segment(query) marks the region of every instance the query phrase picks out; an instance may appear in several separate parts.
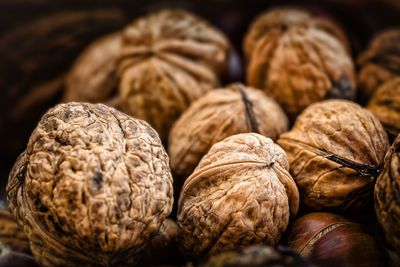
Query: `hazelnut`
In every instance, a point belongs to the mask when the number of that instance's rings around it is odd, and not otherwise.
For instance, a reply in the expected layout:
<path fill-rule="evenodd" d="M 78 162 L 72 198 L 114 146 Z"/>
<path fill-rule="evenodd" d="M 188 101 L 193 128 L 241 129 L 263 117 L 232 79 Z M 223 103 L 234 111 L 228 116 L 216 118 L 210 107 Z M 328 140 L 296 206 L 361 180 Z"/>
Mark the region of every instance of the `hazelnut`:
<path fill-rule="evenodd" d="M 305 215 L 295 220 L 288 228 L 282 241 L 282 243 L 298 251 L 301 255 L 317 266 L 372 266 L 385 266 L 385 262 L 381 251 L 374 239 L 370 235 L 364 231 L 362 225 L 335 214 L 329 213 L 316 212 Z"/>
<path fill-rule="evenodd" d="M 137 261 L 140 253 L 148 244 L 152 236 L 157 233 L 164 219 L 171 211 L 173 198 L 172 179 L 168 163 L 168 157 L 157 134 L 146 122 L 132 118 L 123 113 L 102 104 L 70 103 L 58 105 L 47 112 L 43 117 L 29 139 L 26 151 L 21 154 L 10 173 L 7 187 L 9 207 L 29 238 L 32 251 L 37 261 L 44 266 L 69 266 L 82 265 L 89 266 L 128 265 Z"/>
<path fill-rule="evenodd" d="M 357 62 L 360 69 L 357 77 L 360 99 L 365 104 L 370 98 L 376 89 L 386 81 L 396 76 L 400 76 L 400 60 L 398 55 L 400 52 L 400 29 L 393 29 L 391 30 L 385 31 L 375 36 L 370 43 L 368 48 L 358 57 Z"/>
<path fill-rule="evenodd" d="M 382 168 L 384 156 L 389 147 L 387 134 L 377 118 L 357 104 L 346 100 L 327 100 L 314 104 L 305 109 L 297 118 L 291 131 L 283 134 L 279 137 L 278 144 L 286 151 L 289 161 L 291 174 L 299 188 L 302 202 L 305 206 L 314 210 L 330 209 L 347 210 L 363 206 L 372 196 L 374 183 Z"/>
<path fill-rule="evenodd" d="M 226 71 L 228 61 L 229 43 L 226 37 L 218 30 L 202 19 L 188 12 L 181 10 L 164 10 L 139 18 L 126 27 L 123 32 L 119 69 L 121 80 L 119 88 L 119 94 L 123 110 L 128 114 L 146 121 L 157 130 L 162 140 L 167 141 L 169 131 L 173 123 L 190 104 L 208 91 L 219 85 L 219 75 Z"/>
<path fill-rule="evenodd" d="M 347 42 L 344 36 L 336 26 L 326 20 L 315 18 L 305 11 L 293 9 L 276 9 L 260 15 L 251 25 L 244 40 L 244 52 L 247 59 L 247 81 L 250 86 L 262 89 L 279 103 L 292 120 L 305 108 L 312 103 L 328 98 L 338 98 L 353 99 L 355 95 L 355 78 L 353 62 L 347 48 Z"/>
<path fill-rule="evenodd" d="M 288 127 L 288 119 L 278 104 L 272 99 L 268 97 L 261 91 L 238 84 L 234 84 L 224 89 L 219 89 L 213 90 L 193 103 L 174 124 L 169 137 L 168 150 L 171 161 L 171 168 L 175 179 L 179 179 L 179 184 L 183 184 L 184 180 L 191 174 L 201 159 L 208 151 L 213 144 L 220 141 L 229 136 L 240 133 L 255 132 L 270 138 L 275 141 L 281 133 L 287 131 Z"/>
<path fill-rule="evenodd" d="M 65 90 L 63 98 L 63 102 L 78 101 L 96 103 L 103 102 L 115 107 L 118 106 L 117 91 L 118 86 L 117 69 L 117 60 L 120 52 L 121 34 L 119 31 L 105 36 L 97 40 L 85 49 L 77 59 L 66 77 L 65 86 Z"/>
<path fill-rule="evenodd" d="M 207 154 L 203 157 L 193 173 L 185 182 L 179 198 L 177 220 L 179 229 L 178 238 L 180 242 L 182 252 L 190 257 L 198 258 L 223 252 L 242 248 L 249 245 L 262 243 L 274 246 L 289 223 L 289 217 L 295 217 L 298 209 L 299 197 L 296 185 L 288 171 L 289 167 L 286 155 L 283 150 L 270 139 L 255 133 L 246 133 L 231 136 L 213 145 Z"/>
<path fill-rule="evenodd" d="M 8 209 L 0 208 L 0 242 L 7 246 L 14 251 L 22 253 L 31 254 L 31 251 L 29 241 L 23 230 L 17 223 L 14 217 Z"/>
<path fill-rule="evenodd" d="M 388 80 L 381 85 L 373 94 L 366 108 L 371 111 L 380 121 L 390 135 L 396 137 L 400 132 L 400 77 L 395 77 L 395 78 Z"/>
<path fill-rule="evenodd" d="M 400 256 L 400 231 L 399 227 L 400 221 L 400 134 L 395 140 L 385 157 L 384 169 L 378 178 L 376 182 L 374 194 L 375 200 L 375 211 L 379 222 L 384 231 L 386 239 L 394 248 Z"/>

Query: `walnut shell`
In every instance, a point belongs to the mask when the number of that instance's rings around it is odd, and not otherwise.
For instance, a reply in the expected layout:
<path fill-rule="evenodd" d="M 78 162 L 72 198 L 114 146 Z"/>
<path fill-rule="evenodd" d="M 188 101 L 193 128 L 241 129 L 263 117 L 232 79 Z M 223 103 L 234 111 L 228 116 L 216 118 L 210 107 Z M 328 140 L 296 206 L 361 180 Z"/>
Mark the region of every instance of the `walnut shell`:
<path fill-rule="evenodd" d="M 17 223 L 14 217 L 9 210 L 1 208 L 0 211 L 0 242 L 9 247 L 14 251 L 23 253 L 27 254 L 31 254 L 31 251 L 29 241 L 23 230 Z"/>
<path fill-rule="evenodd" d="M 395 140 L 385 157 L 384 169 L 378 178 L 376 182 L 374 194 L 375 200 L 375 211 L 379 222 L 384 231 L 386 239 L 394 248 L 400 256 L 400 231 L 399 227 L 400 223 L 400 134 Z"/>
<path fill-rule="evenodd" d="M 122 36 L 120 32 L 115 32 L 98 39 L 85 49 L 77 59 L 66 77 L 65 85 L 65 89 L 63 97 L 63 102 L 79 101 L 95 103 L 101 102 L 113 104 L 114 107 L 118 105 L 118 101 L 112 101 L 110 100 L 116 97 L 118 85 L 117 68 L 117 61 L 120 51 L 120 46 Z"/>
<path fill-rule="evenodd" d="M 213 145 L 209 151 L 202 159 L 191 176 L 186 180 L 179 197 L 177 220 L 182 251 L 186 254 L 195 258 L 241 248 L 253 244 L 262 243 L 274 246 L 289 223 L 289 216 L 294 217 L 298 209 L 299 197 L 296 185 L 288 171 L 289 167 L 286 155 L 283 150 L 270 139 L 255 133 L 246 133 L 231 136 Z"/>
<path fill-rule="evenodd" d="M 263 14 L 254 21 L 245 37 L 244 50 L 248 60 L 247 73 L 247 81 L 250 86 L 261 88 L 278 102 L 293 120 L 304 108 L 313 103 L 328 98 L 340 98 L 353 99 L 355 95 L 355 78 L 353 62 L 346 46 L 344 35 L 332 24 L 328 21 L 315 18 L 304 11 L 293 9 L 277 9 Z"/>
<path fill-rule="evenodd" d="M 172 182 L 167 155 L 156 132 L 144 121 L 134 119 L 110 107 L 101 104 L 73 103 L 61 104 L 49 110 L 42 118 L 30 138 L 26 149 L 17 160 L 10 174 L 7 188 L 9 206 L 30 240 L 32 252 L 39 263 L 44 266 L 68 266 L 83 265 L 88 266 L 130 264 L 137 261 L 139 252 L 147 246 L 151 237 L 157 233 L 164 219 L 171 212 L 173 197 Z"/>
<path fill-rule="evenodd" d="M 375 91 L 370 100 L 366 108 L 371 111 L 380 121 L 387 131 L 387 132 L 393 136 L 397 136 L 400 132 L 400 77 L 396 77 L 385 82 Z"/>
<path fill-rule="evenodd" d="M 291 131 L 282 134 L 277 142 L 285 151 L 289 159 L 290 173 L 295 180 L 300 192 L 302 203 L 313 210 L 320 210 L 326 208 L 345 210 L 362 206 L 366 198 L 371 197 L 374 183 L 382 167 L 384 156 L 389 146 L 387 134 L 378 120 L 367 110 L 355 103 L 344 100 L 326 100 L 310 106 L 299 115 Z"/>
<path fill-rule="evenodd" d="M 181 183 L 191 174 L 199 162 L 201 157 L 205 155 L 213 144 L 220 141 L 229 136 L 240 133 L 251 132 L 255 132 L 270 138 L 275 141 L 281 133 L 287 131 L 288 127 L 288 119 L 278 104 L 272 99 L 268 97 L 261 91 L 238 84 L 234 84 L 225 89 L 213 90 L 193 103 L 174 124 L 169 136 L 168 149 L 171 162 L 171 168 L 174 175 L 174 179 L 179 179 Z"/>
<path fill-rule="evenodd" d="M 396 76 L 400 76 L 400 59 L 399 55 L 400 51 L 400 29 L 392 29 L 381 33 L 374 37 L 370 43 L 368 48 L 357 58 L 357 65 L 359 66 L 360 70 L 357 77 L 359 92 L 361 101 L 365 102 L 368 101 L 376 89 L 386 81 Z"/>
<path fill-rule="evenodd" d="M 147 121 L 157 130 L 163 140 L 167 139 L 169 131 L 173 123 L 190 104 L 209 90 L 219 86 L 218 74 L 226 70 L 228 61 L 229 43 L 226 37 L 218 30 L 202 19 L 188 12 L 181 10 L 163 10 L 135 20 L 135 21 L 124 29 L 121 59 L 119 66 L 121 78 L 119 93 L 123 110 L 133 116 Z"/>

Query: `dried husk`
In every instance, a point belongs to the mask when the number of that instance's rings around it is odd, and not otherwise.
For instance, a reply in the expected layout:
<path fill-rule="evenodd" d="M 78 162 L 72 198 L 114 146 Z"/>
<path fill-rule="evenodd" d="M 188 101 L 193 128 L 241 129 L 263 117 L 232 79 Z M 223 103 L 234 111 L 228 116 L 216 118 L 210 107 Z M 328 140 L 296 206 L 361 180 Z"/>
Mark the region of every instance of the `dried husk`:
<path fill-rule="evenodd" d="M 144 121 L 134 119 L 119 111 L 101 104 L 77 103 L 72 102 L 67 104 L 61 104 L 50 110 L 43 116 L 30 138 L 26 149 L 17 160 L 10 174 L 7 187 L 9 207 L 29 238 L 32 251 L 37 261 L 43 266 L 74 266 L 78 265 L 93 266 L 128 265 L 137 262 L 141 251 L 148 245 L 152 236 L 156 234 L 164 219 L 171 212 L 173 199 L 172 180 L 168 163 L 169 159 L 156 132 Z"/>
<path fill-rule="evenodd" d="M 328 21 L 312 17 L 308 12 L 294 9 L 277 9 L 266 13 L 257 18 L 250 27 L 244 42 L 244 49 L 247 60 L 247 83 L 251 86 L 262 89 L 279 103 L 292 120 L 305 108 L 309 105 L 327 98 L 334 98 L 355 99 L 355 81 L 354 66 L 347 47 L 347 42 L 344 36 L 337 27 Z"/>
<path fill-rule="evenodd" d="M 288 119 L 278 104 L 272 99 L 268 97 L 261 91 L 250 87 L 246 87 L 240 84 L 233 84 L 224 89 L 217 89 L 213 90 L 193 103 L 174 124 L 169 136 L 168 150 L 171 161 L 171 168 L 175 179 L 179 179 L 179 183 L 183 184 L 184 180 L 191 174 L 203 156 L 207 153 L 211 146 L 229 136 L 240 133 L 253 132 L 258 133 L 270 138 L 274 141 L 284 132 L 288 130 Z"/>
<path fill-rule="evenodd" d="M 399 256 L 400 254 L 400 231 L 399 227 L 400 223 L 400 134 L 395 140 L 387 154 L 386 153 L 384 168 L 376 182 L 374 193 L 375 201 L 375 211 L 379 222 L 384 232 L 386 239 L 393 247 Z"/>
<path fill-rule="evenodd" d="M 119 70 L 121 78 L 119 89 L 119 94 L 123 110 L 128 114 L 146 121 L 157 130 L 163 141 L 167 140 L 169 131 L 173 123 L 190 104 L 211 89 L 218 87 L 219 83 L 218 75 L 226 71 L 229 51 L 229 43 L 226 37 L 218 30 L 202 19 L 188 12 L 181 10 L 164 10 L 139 18 L 126 27 L 123 32 L 123 40 Z"/>
<path fill-rule="evenodd" d="M 374 183 L 382 168 L 384 156 L 389 146 L 387 134 L 377 118 L 357 104 L 346 100 L 326 100 L 310 106 L 299 115 L 291 131 L 282 134 L 277 143 L 286 151 L 289 161 L 291 174 L 299 188 L 302 202 L 305 206 L 313 210 L 331 209 L 342 210 L 353 209 L 363 206 L 368 198 L 372 197 Z"/>
<path fill-rule="evenodd" d="M 177 219 L 181 249 L 188 257 L 199 258 L 208 255 L 213 255 L 223 252 L 242 248 L 249 245 L 262 243 L 274 246 L 287 226 L 290 218 L 295 217 L 298 209 L 299 197 L 296 185 L 288 171 L 289 165 L 284 151 L 270 139 L 255 133 L 245 133 L 231 136 L 213 145 L 210 150 L 202 159 L 191 176 L 186 180 L 179 198 Z"/>

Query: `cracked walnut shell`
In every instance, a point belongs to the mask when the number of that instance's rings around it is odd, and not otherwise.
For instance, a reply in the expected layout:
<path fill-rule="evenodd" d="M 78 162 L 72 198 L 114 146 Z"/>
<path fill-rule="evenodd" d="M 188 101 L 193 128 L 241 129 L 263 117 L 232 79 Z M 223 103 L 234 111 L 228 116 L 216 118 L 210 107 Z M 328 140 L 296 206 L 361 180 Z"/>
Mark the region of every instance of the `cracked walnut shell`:
<path fill-rule="evenodd" d="M 157 130 L 163 141 L 167 140 L 169 131 L 173 123 L 191 103 L 211 89 L 218 87 L 219 83 L 219 75 L 226 71 L 228 62 L 229 43 L 224 34 L 202 19 L 188 12 L 181 10 L 163 10 L 135 20 L 123 30 L 121 54 L 119 66 L 121 78 L 119 93 L 123 110 L 128 114 L 146 121 Z"/>
<path fill-rule="evenodd" d="M 375 211 L 379 222 L 384 231 L 386 239 L 394 248 L 399 255 L 400 253 L 400 227 L 399 229 L 400 221 L 400 134 L 395 140 L 385 157 L 384 169 L 376 181 L 374 194 L 375 200 Z"/>
<path fill-rule="evenodd" d="M 292 120 L 305 108 L 309 105 L 327 98 L 338 98 L 353 99 L 355 95 L 355 81 L 354 66 L 347 47 L 347 42 L 344 36 L 336 26 L 326 20 L 315 18 L 305 11 L 293 9 L 276 9 L 262 15 L 256 19 L 250 27 L 244 41 L 244 50 L 247 60 L 247 81 L 250 86 L 262 89 L 279 103 Z"/>
<path fill-rule="evenodd" d="M 170 213 L 173 201 L 172 182 L 167 155 L 156 132 L 144 121 L 134 119 L 121 112 L 101 104 L 70 103 L 58 105 L 47 112 L 31 135 L 26 149 L 17 160 L 10 174 L 7 188 L 9 206 L 30 240 L 32 252 L 39 263 L 44 266 L 73 266 L 77 265 L 94 266 L 103 266 L 129 264 L 137 261 L 139 252 L 147 246 L 152 236 L 156 234 L 165 217 Z"/>
<path fill-rule="evenodd" d="M 177 221 L 179 229 L 178 237 L 181 242 L 181 248 L 184 253 L 195 258 L 237 249 L 253 244 L 263 243 L 269 245 L 274 246 L 287 226 L 290 218 L 295 217 L 298 209 L 299 199 L 298 191 L 295 183 L 288 171 L 289 165 L 284 151 L 270 139 L 255 133 L 245 133 L 231 136 L 213 145 L 209 151 L 202 159 L 191 176 L 186 180 L 179 197 Z"/>
<path fill-rule="evenodd" d="M 258 90 L 238 84 L 234 84 L 225 89 L 215 89 L 199 99 L 190 106 L 175 123 L 170 133 L 168 150 L 171 161 L 171 168 L 175 179 L 179 179 L 182 185 L 187 177 L 191 174 L 201 159 L 208 151 L 213 144 L 220 141 L 229 136 L 240 133 L 255 132 L 270 138 L 275 141 L 281 133 L 287 131 L 288 127 L 288 119 L 278 104 L 272 99 L 266 96 L 262 91 Z"/>
<path fill-rule="evenodd" d="M 319 210 L 328 208 L 344 210 L 362 206 L 367 198 L 372 197 L 374 183 L 382 168 L 384 156 L 389 147 L 387 134 L 377 118 L 368 111 L 357 104 L 346 100 L 326 100 L 309 106 L 298 116 L 292 130 L 280 136 L 278 143 L 285 151 L 289 159 L 290 172 L 299 188 L 302 204 L 314 210 Z"/>

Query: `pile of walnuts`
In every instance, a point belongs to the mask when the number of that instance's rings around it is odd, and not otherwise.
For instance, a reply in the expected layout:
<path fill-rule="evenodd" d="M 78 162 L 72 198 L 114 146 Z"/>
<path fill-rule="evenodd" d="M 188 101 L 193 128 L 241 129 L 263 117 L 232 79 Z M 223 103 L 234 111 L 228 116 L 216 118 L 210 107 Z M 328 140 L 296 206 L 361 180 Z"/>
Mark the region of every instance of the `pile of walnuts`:
<path fill-rule="evenodd" d="M 200 17 L 183 10 L 163 10 L 138 18 L 121 30 L 95 41 L 76 60 L 66 78 L 62 103 L 48 110 L 30 136 L 26 148 L 17 159 L 9 175 L 7 190 L 8 206 L 27 237 L 16 227 L 9 227 L 21 242 L 5 237 L 4 244 L 14 250 L 16 243 L 41 266 L 147 266 L 191 264 L 205 266 L 255 266 L 278 263 L 284 266 L 329 266 L 335 256 L 334 266 L 356 266 L 368 263 L 374 266 L 398 263 L 400 251 L 400 85 L 400 29 L 378 35 L 358 60 L 358 75 L 351 53 L 351 45 L 340 28 L 328 19 L 316 17 L 307 11 L 293 8 L 277 8 L 266 12 L 255 19 L 244 36 L 243 49 L 247 74 L 245 85 L 239 82 L 221 86 L 221 77 L 229 74 L 229 61 L 233 48 L 225 34 Z M 366 229 L 357 222 L 362 214 L 376 220 L 377 224 L 370 223 Z M 365 108 L 355 102 L 358 96 L 369 105 Z"/>

